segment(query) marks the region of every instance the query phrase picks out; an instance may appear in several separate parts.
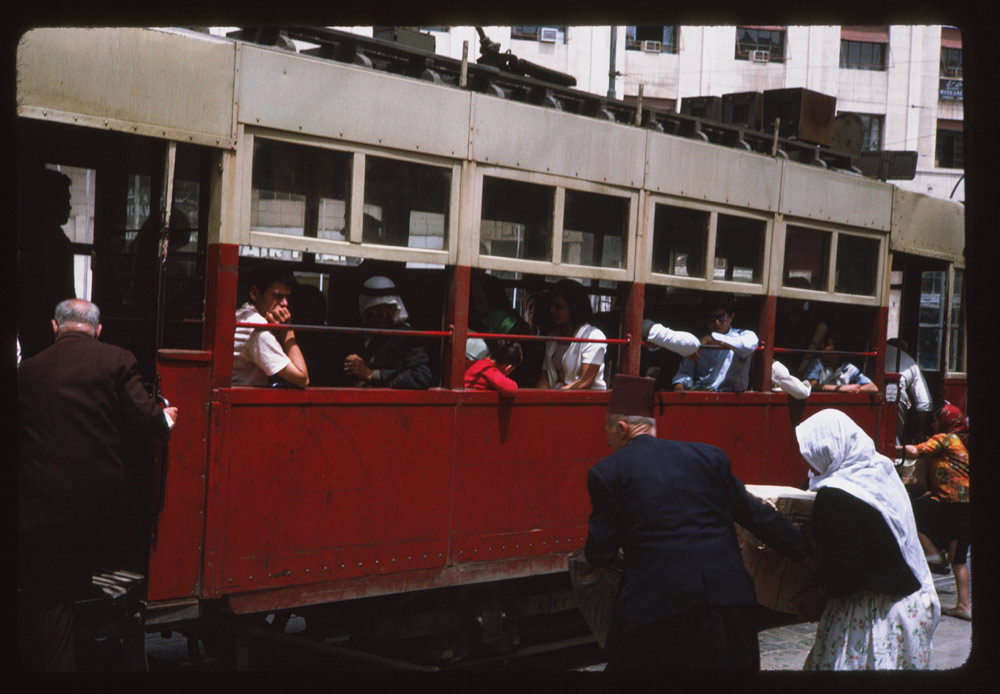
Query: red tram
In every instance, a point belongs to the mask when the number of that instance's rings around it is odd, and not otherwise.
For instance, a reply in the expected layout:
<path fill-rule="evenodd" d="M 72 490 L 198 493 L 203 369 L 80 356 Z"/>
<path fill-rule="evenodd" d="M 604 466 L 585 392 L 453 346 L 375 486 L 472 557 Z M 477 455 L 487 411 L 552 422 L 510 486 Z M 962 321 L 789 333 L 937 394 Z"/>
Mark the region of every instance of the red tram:
<path fill-rule="evenodd" d="M 586 284 L 609 342 L 607 373 L 661 374 L 658 436 L 711 442 L 725 449 L 744 482 L 799 485 L 805 478 L 792 430 L 803 417 L 828 406 L 846 411 L 891 455 L 896 427 L 894 383 L 882 356 L 887 334 L 916 345 L 934 389 L 964 402 L 963 208 L 858 175 L 845 153 L 678 114 L 657 112 L 529 78 L 332 31 L 300 31 L 314 48 L 294 51 L 186 31 L 131 29 L 33 29 L 18 45 L 18 125 L 22 172 L 38 164 L 60 169 L 73 179 L 73 242 L 78 290 L 102 307 L 103 339 L 128 347 L 182 417 L 151 479 L 153 511 L 138 503 L 130 526 L 138 539 L 127 566 L 144 577 L 141 592 L 145 630 L 192 629 L 210 616 L 300 612 L 351 634 L 414 636 L 455 631 L 477 614 L 481 640 L 509 632 L 518 618 L 572 608 L 565 582 L 566 556 L 586 541 L 586 470 L 607 453 L 602 426 L 608 392 L 521 389 L 510 403 L 493 392 L 463 391 L 464 348 L 481 301 L 519 311 L 525 295 L 565 276 Z M 326 300 L 307 359 L 315 384 L 304 390 L 232 386 L 234 318 L 249 269 L 264 258 L 285 262 Z M 330 374 L 343 361 L 343 333 L 323 326 L 357 326 L 356 289 L 373 273 L 393 277 L 432 353 L 436 386 L 422 391 L 338 387 Z M 641 349 L 642 318 L 697 332 L 699 299 L 715 291 L 738 296 L 736 326 L 753 328 L 761 338 L 747 393 L 671 392 L 668 385 L 678 358 Z M 784 322 L 807 301 L 810 315 L 832 316 L 850 331 L 850 349 L 880 388 L 875 394 L 815 393 L 802 403 L 770 388 L 771 362 L 805 345 L 782 343 Z M 448 608 L 408 600 L 438 594 Z"/>

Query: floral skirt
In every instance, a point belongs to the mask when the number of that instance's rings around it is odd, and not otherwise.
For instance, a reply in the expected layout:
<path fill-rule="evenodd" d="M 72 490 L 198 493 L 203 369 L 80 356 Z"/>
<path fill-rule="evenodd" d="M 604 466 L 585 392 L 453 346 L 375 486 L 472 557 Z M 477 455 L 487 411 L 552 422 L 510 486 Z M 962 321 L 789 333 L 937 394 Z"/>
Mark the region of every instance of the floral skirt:
<path fill-rule="evenodd" d="M 932 637 L 940 616 L 940 604 L 933 586 L 927 586 L 903 598 L 864 591 L 828 601 L 819 623 L 814 644 L 805 661 L 804 670 L 878 670 L 925 669 L 929 667 Z"/>

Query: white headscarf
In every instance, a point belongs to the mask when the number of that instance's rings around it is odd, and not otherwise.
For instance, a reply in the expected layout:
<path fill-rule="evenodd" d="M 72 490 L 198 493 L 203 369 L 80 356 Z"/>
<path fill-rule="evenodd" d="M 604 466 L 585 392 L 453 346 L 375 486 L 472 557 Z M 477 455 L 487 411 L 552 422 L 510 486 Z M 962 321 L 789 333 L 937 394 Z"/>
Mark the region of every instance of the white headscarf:
<path fill-rule="evenodd" d="M 374 276 L 365 282 L 359 295 L 359 310 L 362 317 L 367 309 L 377 305 L 386 304 L 391 304 L 395 306 L 395 313 L 393 317 L 393 325 L 399 326 L 408 320 L 408 314 L 401 298 L 397 293 L 388 293 L 396 288 L 393 282 L 387 278 L 380 276 Z"/>
<path fill-rule="evenodd" d="M 877 452 L 873 441 L 849 416 L 837 410 L 827 409 L 819 412 L 801 423 L 795 430 L 801 453 L 811 468 L 809 475 L 809 490 L 817 490 L 824 487 L 838 488 L 868 504 L 881 513 L 901 549 L 904 560 L 924 587 L 933 587 L 933 580 L 918 538 L 910 500 L 891 460 Z"/>

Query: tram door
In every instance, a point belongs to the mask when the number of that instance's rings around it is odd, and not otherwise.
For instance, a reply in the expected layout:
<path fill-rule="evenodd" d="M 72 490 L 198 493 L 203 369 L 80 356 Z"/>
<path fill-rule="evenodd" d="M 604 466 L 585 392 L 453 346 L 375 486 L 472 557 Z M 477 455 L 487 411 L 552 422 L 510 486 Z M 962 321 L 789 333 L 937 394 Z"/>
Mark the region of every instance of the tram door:
<path fill-rule="evenodd" d="M 101 310 L 102 341 L 128 349 L 137 357 L 140 371 L 150 387 L 155 384 L 157 261 L 166 143 L 160 140 L 33 121 L 19 122 L 18 199 L 18 337 L 24 359 L 52 345 L 51 321 L 56 303 L 67 298 L 83 298 L 95 302 Z M 178 146 L 173 189 L 173 213 L 166 273 L 163 347 L 190 349 L 201 348 L 204 305 L 204 263 L 206 239 L 209 150 L 192 146 Z M 145 573 L 153 479 L 153 440 L 123 426 L 123 461 L 130 476 L 129 495 L 122 512 L 109 521 L 102 565 Z"/>
<path fill-rule="evenodd" d="M 957 278 L 955 290 L 949 286 L 949 264 L 945 261 L 896 252 L 893 257 L 890 287 L 890 308 L 888 338 L 899 337 L 905 344 L 905 350 L 916 360 L 922 371 L 935 402 L 940 402 L 944 397 L 944 379 L 946 372 L 960 370 L 958 362 L 962 361 L 964 333 L 959 327 L 961 319 L 961 275 Z"/>

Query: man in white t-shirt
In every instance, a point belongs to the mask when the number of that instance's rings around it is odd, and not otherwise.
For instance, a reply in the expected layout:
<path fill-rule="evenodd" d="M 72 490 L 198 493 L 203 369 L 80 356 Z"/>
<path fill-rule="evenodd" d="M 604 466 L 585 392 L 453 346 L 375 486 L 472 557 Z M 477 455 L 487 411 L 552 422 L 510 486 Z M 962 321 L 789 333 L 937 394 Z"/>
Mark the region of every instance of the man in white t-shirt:
<path fill-rule="evenodd" d="M 899 373 L 900 377 L 898 390 L 897 423 L 897 444 L 908 444 L 921 442 L 931 434 L 929 427 L 933 401 L 926 381 L 919 366 L 907 350 L 906 343 L 897 338 L 887 339 L 884 368 L 886 373 Z M 912 430 L 908 425 L 909 412 L 915 409 L 917 416 L 916 430 Z"/>
<path fill-rule="evenodd" d="M 271 377 L 276 375 L 293 386 L 304 388 L 309 384 L 308 369 L 292 329 L 267 329 L 236 326 L 234 340 L 233 385 L 267 386 Z M 295 283 L 294 275 L 288 270 L 278 265 L 267 264 L 255 267 L 250 276 L 249 300 L 236 311 L 236 322 L 266 324 L 291 323 L 291 317 L 287 301 Z"/>

